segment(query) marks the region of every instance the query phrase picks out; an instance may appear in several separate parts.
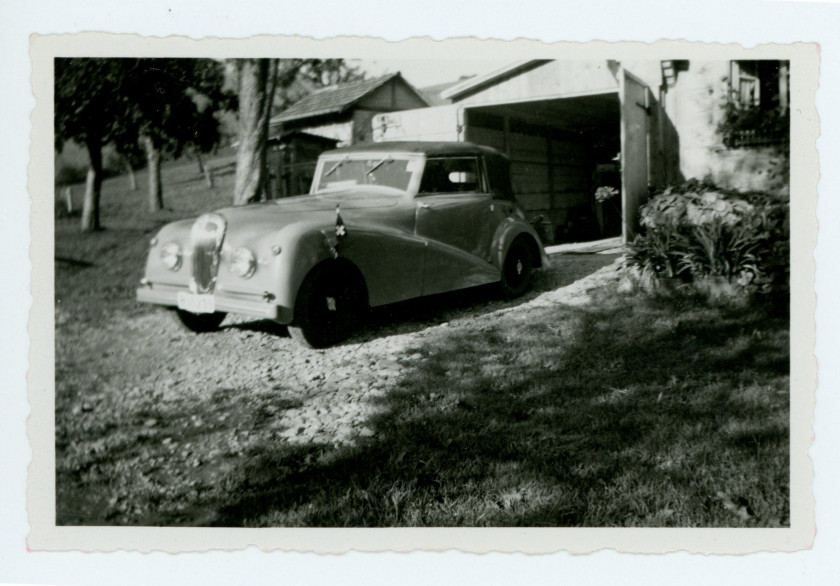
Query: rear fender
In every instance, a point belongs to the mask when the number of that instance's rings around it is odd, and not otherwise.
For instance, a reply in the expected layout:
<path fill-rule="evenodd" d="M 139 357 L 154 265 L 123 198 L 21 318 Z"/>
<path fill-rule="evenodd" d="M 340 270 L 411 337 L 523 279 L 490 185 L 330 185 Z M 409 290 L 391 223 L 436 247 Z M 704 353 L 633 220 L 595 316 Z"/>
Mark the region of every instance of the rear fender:
<path fill-rule="evenodd" d="M 537 268 L 547 268 L 550 264 L 540 239 L 538 235 L 531 225 L 517 218 L 508 217 L 498 227 L 493 237 L 491 248 L 492 263 L 500 269 L 510 246 L 514 240 L 521 236 L 525 237 L 531 247 L 534 260 Z"/>

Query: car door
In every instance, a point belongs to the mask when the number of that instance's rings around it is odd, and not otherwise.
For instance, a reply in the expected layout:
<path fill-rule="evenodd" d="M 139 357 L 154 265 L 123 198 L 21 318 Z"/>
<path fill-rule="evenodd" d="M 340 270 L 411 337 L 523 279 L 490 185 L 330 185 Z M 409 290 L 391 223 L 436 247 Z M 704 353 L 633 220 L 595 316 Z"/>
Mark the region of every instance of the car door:
<path fill-rule="evenodd" d="M 420 188 L 415 199 L 417 208 L 415 230 L 416 235 L 425 239 L 453 247 L 467 253 L 482 257 L 486 255 L 482 249 L 483 234 L 491 201 L 481 169 L 479 157 L 475 156 L 431 157 L 426 162 Z"/>
<path fill-rule="evenodd" d="M 481 284 L 497 279 L 494 268 L 489 263 L 489 247 L 491 234 L 490 217 L 492 202 L 480 158 L 473 156 L 431 157 L 427 159 L 418 193 L 415 198 L 416 212 L 415 234 L 427 242 L 423 294 L 429 294 Z"/>

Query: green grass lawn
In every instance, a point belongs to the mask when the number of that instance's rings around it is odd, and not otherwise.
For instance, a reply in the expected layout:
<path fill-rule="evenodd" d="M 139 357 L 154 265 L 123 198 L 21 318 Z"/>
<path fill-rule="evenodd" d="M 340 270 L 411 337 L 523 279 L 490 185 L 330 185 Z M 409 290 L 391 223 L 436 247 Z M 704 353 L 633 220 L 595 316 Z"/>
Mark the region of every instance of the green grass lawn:
<path fill-rule="evenodd" d="M 154 216 L 146 211 L 145 174 L 139 174 L 140 191 L 130 192 L 125 177 L 105 181 L 102 205 L 103 233 L 79 234 L 77 216 L 56 218 L 56 413 L 58 509 L 85 513 L 58 523 L 92 523 L 258 526 L 573 526 L 751 527 L 789 525 L 789 318 L 785 304 L 757 303 L 746 309 L 711 308 L 689 300 L 663 300 L 607 289 L 595 292 L 587 305 L 520 306 L 416 337 L 412 351 L 422 355 L 379 402 L 380 411 L 368 423 L 374 434 L 352 446 L 313 445 L 291 446 L 266 431 L 273 413 L 291 406 L 283 400 L 220 380 L 217 391 L 165 400 L 157 393 L 137 386 L 156 364 L 144 347 L 129 348 L 138 366 L 116 364 L 101 340 L 94 344 L 92 333 L 153 317 L 160 310 L 134 302 L 149 239 L 161 224 L 230 203 L 233 176 L 221 177 L 208 192 L 193 165 L 171 165 L 164 172 L 166 211 Z M 142 421 L 155 416 L 205 464 L 194 469 Z M 262 334 L 243 330 L 227 335 L 245 348 Z M 220 432 L 234 432 L 235 447 L 219 447 Z M 216 427 L 192 425 L 196 418 L 221 422 Z"/>

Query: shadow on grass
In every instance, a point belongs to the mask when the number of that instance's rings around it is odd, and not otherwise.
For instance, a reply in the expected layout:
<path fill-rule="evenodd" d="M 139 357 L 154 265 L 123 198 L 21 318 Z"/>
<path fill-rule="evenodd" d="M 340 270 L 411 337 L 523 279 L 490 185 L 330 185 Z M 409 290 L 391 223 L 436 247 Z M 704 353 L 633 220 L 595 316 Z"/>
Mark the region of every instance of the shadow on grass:
<path fill-rule="evenodd" d="M 560 306 L 530 309 L 524 316 L 503 315 L 495 324 L 438 331 L 421 341 L 415 350 L 424 356 L 377 405 L 380 413 L 367 422 L 375 435 L 345 448 L 316 445 L 291 447 L 279 440 L 257 444 L 217 488 L 212 525 L 233 526 L 783 526 L 789 523 L 788 486 L 788 318 L 767 307 L 735 311 L 669 303 L 656 305 L 638 298 L 600 301 L 587 308 Z M 747 502 L 750 513 L 746 518 L 732 514 L 726 502 Z"/>

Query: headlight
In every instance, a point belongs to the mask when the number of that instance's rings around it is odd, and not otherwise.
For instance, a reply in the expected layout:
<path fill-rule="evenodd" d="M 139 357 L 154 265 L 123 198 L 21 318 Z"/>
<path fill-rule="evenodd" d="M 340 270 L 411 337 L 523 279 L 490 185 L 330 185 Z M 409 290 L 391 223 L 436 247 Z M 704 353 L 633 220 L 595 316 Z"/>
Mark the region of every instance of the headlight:
<path fill-rule="evenodd" d="M 174 242 L 170 242 L 162 247 L 160 254 L 161 261 L 168 270 L 176 271 L 181 267 L 182 261 L 182 252 L 180 246 Z"/>
<path fill-rule="evenodd" d="M 256 259 L 253 253 L 248 249 L 244 247 L 240 247 L 235 250 L 231 259 L 231 271 L 242 278 L 250 278 L 256 270 Z"/>

